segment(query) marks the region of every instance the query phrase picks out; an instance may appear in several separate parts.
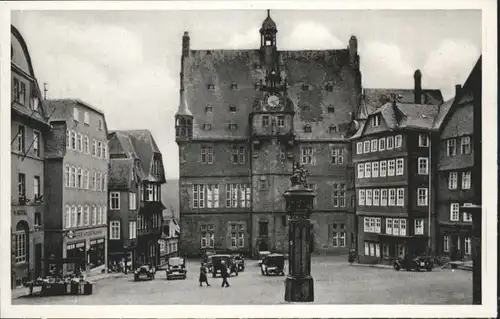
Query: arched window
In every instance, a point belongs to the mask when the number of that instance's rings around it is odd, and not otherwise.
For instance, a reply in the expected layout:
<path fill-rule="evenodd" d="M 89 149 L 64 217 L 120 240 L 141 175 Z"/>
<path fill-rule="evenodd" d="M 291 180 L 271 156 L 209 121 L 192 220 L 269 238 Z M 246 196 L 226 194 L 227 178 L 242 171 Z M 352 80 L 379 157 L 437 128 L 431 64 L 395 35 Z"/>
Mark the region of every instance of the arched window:
<path fill-rule="evenodd" d="M 72 206 L 71 222 L 71 226 L 73 227 L 77 227 L 77 206 L 75 205 L 76 206 Z"/>
<path fill-rule="evenodd" d="M 15 240 L 15 260 L 16 264 L 24 263 L 27 262 L 27 253 L 29 241 L 28 234 L 29 236 L 29 227 L 27 221 L 21 221 L 16 225 Z"/>
<path fill-rule="evenodd" d="M 71 207 L 68 205 L 66 205 L 65 208 L 65 226 L 67 228 L 71 228 Z"/>

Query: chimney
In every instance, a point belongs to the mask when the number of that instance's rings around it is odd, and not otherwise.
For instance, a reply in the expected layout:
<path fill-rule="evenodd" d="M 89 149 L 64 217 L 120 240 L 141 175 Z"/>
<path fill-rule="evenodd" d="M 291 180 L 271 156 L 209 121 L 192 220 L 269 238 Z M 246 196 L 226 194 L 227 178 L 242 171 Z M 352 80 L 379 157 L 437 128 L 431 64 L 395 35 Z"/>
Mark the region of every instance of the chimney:
<path fill-rule="evenodd" d="M 458 85 L 455 85 L 455 97 L 457 97 L 462 87 L 460 84 L 456 84 Z"/>
<path fill-rule="evenodd" d="M 420 70 L 416 70 L 414 74 L 414 93 L 415 99 L 414 103 L 416 104 L 420 104 L 422 103 L 421 99 L 422 93 L 422 75 Z"/>
<path fill-rule="evenodd" d="M 183 36 L 182 39 L 182 53 L 183 57 L 187 57 L 189 55 L 190 45 L 190 38 L 188 32 L 186 31 Z"/>

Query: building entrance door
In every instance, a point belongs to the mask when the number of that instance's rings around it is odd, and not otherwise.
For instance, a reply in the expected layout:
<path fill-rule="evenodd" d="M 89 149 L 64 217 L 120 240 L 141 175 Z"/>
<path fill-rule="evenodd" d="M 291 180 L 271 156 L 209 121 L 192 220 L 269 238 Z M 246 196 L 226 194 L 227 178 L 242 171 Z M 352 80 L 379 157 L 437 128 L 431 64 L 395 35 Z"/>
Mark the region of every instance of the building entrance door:
<path fill-rule="evenodd" d="M 34 261 L 34 278 L 38 278 L 41 277 L 42 257 L 42 245 L 41 243 L 37 243 L 35 246 Z"/>
<path fill-rule="evenodd" d="M 259 251 L 269 251 L 269 244 L 267 243 L 268 242 L 263 240 L 263 241 L 260 242 L 259 247 Z"/>

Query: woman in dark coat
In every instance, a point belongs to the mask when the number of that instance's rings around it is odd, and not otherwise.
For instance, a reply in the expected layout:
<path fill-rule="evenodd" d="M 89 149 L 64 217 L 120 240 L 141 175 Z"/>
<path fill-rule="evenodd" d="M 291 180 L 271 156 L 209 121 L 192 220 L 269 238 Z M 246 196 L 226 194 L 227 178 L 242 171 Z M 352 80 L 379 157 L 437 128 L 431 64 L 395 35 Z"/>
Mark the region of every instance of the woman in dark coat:
<path fill-rule="evenodd" d="M 199 278 L 200 288 L 204 282 L 205 284 L 206 282 L 207 286 L 210 286 L 207 279 L 207 271 L 206 266 L 202 263 L 200 267 L 200 273 Z"/>

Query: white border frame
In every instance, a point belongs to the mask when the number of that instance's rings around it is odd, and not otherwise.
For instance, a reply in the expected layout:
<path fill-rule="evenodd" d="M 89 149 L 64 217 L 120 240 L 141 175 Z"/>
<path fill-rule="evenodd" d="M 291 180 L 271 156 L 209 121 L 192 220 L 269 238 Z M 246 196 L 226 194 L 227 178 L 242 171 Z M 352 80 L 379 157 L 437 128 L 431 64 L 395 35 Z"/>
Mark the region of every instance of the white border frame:
<path fill-rule="evenodd" d="M 1 187 L 0 198 L 1 210 L 0 236 L 1 294 L 1 317 L 40 317 L 67 318 L 72 316 L 108 318 L 119 317 L 127 318 L 154 317 L 210 317 L 227 318 L 244 317 L 248 318 L 265 317 L 346 317 L 353 318 L 370 316 L 371 317 L 496 317 L 497 303 L 497 240 L 496 220 L 497 202 L 497 175 L 493 173 L 497 171 L 496 163 L 497 145 L 496 125 L 497 115 L 497 53 L 497 5 L 495 0 L 472 0 L 438 1 L 432 0 L 408 1 L 380 0 L 376 2 L 369 0 L 354 0 L 350 1 L 333 0 L 327 1 L 212 1 L 171 2 L 153 1 L 86 1 L 66 2 L 61 1 L 45 2 L 0 2 L 0 40 L 2 44 L 0 55 L 1 104 L 0 113 L 0 141 L 3 148 L 9 147 L 10 129 L 10 99 L 10 61 L 9 57 L 10 29 L 10 10 L 192 10 L 267 9 L 318 10 L 336 10 L 388 9 L 399 10 L 430 9 L 482 9 L 483 101 L 482 117 L 483 137 L 483 149 L 482 166 L 488 177 L 483 179 L 483 196 L 482 202 L 483 212 L 482 280 L 483 298 L 483 305 L 438 305 L 434 306 L 414 305 L 304 305 L 244 306 L 211 306 L 207 305 L 171 306 L 133 306 L 129 305 L 109 306 L 78 306 L 78 313 L 73 306 L 12 306 L 9 280 L 10 266 L 10 214 L 6 213 L 10 211 L 10 152 L 0 152 L 0 167 Z"/>

